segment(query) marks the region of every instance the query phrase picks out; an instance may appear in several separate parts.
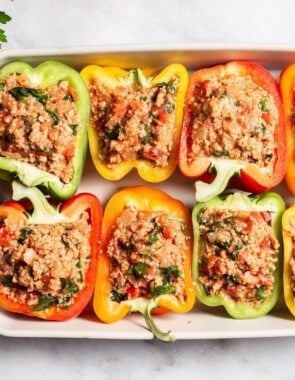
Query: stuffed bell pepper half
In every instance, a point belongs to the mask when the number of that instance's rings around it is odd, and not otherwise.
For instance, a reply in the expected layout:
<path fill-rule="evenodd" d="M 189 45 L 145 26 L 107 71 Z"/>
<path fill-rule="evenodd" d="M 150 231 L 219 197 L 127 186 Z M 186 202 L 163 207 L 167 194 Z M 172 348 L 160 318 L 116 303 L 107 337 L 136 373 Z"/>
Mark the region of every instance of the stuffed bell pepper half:
<path fill-rule="evenodd" d="M 206 202 L 197 203 L 193 208 L 194 249 L 192 269 L 193 279 L 195 283 L 197 299 L 209 306 L 216 306 L 223 305 L 226 310 L 233 318 L 240 319 L 256 318 L 269 312 L 277 302 L 281 287 L 282 246 L 281 241 L 281 218 L 284 211 L 284 202 L 279 194 L 271 192 L 260 195 L 247 195 L 241 191 L 235 193 L 218 196 Z"/>
<path fill-rule="evenodd" d="M 8 311 L 48 320 L 64 321 L 79 315 L 85 308 L 92 297 L 96 278 L 102 220 L 102 209 L 99 201 L 94 195 L 86 193 L 75 195 L 70 199 L 56 206 L 50 203 L 39 189 L 27 187 L 19 182 L 13 182 L 13 200 L 0 205 L 0 307 Z"/>
<path fill-rule="evenodd" d="M 94 296 L 94 310 L 101 321 L 108 323 L 114 322 L 124 318 L 129 312 L 139 312 L 144 316 L 147 326 L 156 337 L 163 341 L 174 341 L 174 336 L 170 331 L 164 332 L 157 327 L 152 314 L 170 311 L 185 313 L 193 308 L 195 301 L 195 295 L 191 277 L 192 234 L 190 214 L 185 206 L 179 201 L 159 190 L 144 186 L 132 186 L 119 191 L 112 196 L 105 208 L 102 239 L 102 250 L 99 260 L 97 281 Z"/>
<path fill-rule="evenodd" d="M 91 157 L 99 174 L 109 180 L 119 180 L 129 173 L 135 167 L 140 176 L 148 182 L 161 182 L 170 177 L 174 171 L 177 163 L 185 94 L 187 89 L 188 79 L 188 72 L 182 64 L 171 64 L 158 73 L 144 71 L 137 69 L 127 71 L 119 68 L 103 67 L 92 65 L 85 67 L 80 73 L 85 80 L 89 89 L 91 104 L 91 119 L 89 129 L 89 140 Z"/>
<path fill-rule="evenodd" d="M 70 67 L 59 62 L 47 61 L 34 68 L 25 62 L 15 62 L 9 63 L 0 69 L 0 177 L 7 179 L 8 173 L 13 177 L 17 177 L 28 186 L 36 186 L 40 187 L 56 199 L 64 200 L 70 198 L 77 190 L 81 177 L 86 157 L 87 145 L 87 127 L 89 119 L 90 109 L 88 89 L 77 71 Z"/>
<path fill-rule="evenodd" d="M 284 263 L 283 280 L 284 296 L 285 302 L 292 315 L 295 316 L 295 204 L 293 204 L 285 211 L 283 216 L 282 223 L 283 236 L 284 250 Z"/>
<path fill-rule="evenodd" d="M 284 177 L 287 163 L 286 135 L 282 104 L 276 82 L 270 73 L 265 68 L 255 63 L 238 61 L 234 61 L 226 64 L 198 70 L 191 75 L 187 93 L 184 113 L 179 162 L 180 170 L 185 176 L 197 179 L 195 184 L 196 200 L 202 202 L 222 193 L 227 186 L 255 193 L 260 193 L 270 189 L 279 184 Z"/>

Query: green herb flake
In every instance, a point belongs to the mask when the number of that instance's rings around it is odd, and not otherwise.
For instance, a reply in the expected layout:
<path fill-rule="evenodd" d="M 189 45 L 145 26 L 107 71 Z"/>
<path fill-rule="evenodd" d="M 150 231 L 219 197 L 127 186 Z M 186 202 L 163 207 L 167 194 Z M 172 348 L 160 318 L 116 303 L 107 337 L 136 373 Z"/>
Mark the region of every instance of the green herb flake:
<path fill-rule="evenodd" d="M 11 143 L 15 142 L 16 138 L 14 134 L 12 133 L 6 133 L 3 138 L 3 140 L 7 143 Z"/>
<path fill-rule="evenodd" d="M 36 98 L 40 103 L 45 104 L 46 104 L 47 100 L 48 100 L 49 96 L 40 90 L 38 89 L 31 88 L 20 86 L 19 86 L 11 88 L 8 92 L 18 101 L 22 101 L 27 97 L 30 95 Z"/>
<path fill-rule="evenodd" d="M 31 228 L 25 227 L 21 229 L 20 234 L 20 235 L 17 241 L 19 244 L 23 244 L 27 238 L 33 231 Z"/>
<path fill-rule="evenodd" d="M 39 298 L 37 305 L 32 308 L 31 311 L 40 312 L 38 311 L 43 311 L 49 308 L 58 304 L 59 304 L 59 300 L 58 297 L 53 296 L 49 295 L 40 295 Z"/>
<path fill-rule="evenodd" d="M 171 82 L 161 82 L 156 84 L 156 87 L 160 87 L 159 88 L 163 87 L 167 87 L 169 92 L 172 94 L 175 94 L 176 93 L 176 89 L 173 82 L 169 81 Z"/>
<path fill-rule="evenodd" d="M 50 147 L 44 147 L 43 150 L 44 153 L 49 156 L 53 154 L 53 149 Z"/>
<path fill-rule="evenodd" d="M 261 285 L 261 286 L 256 288 L 256 299 L 259 301 L 263 300 L 265 297 L 266 286 L 265 285 Z"/>
<path fill-rule="evenodd" d="M 138 252 L 139 254 L 144 256 L 148 256 L 152 254 L 152 251 L 150 250 L 143 250 Z"/>
<path fill-rule="evenodd" d="M 117 289 L 115 287 L 111 292 L 111 297 L 113 301 L 120 302 L 126 299 L 126 295 L 124 294 L 119 293 Z"/>
<path fill-rule="evenodd" d="M 151 117 L 155 120 L 158 120 L 159 116 L 157 112 L 156 114 L 156 112 L 152 110 L 149 112 Z"/>
<path fill-rule="evenodd" d="M 137 278 L 140 278 L 146 276 L 148 272 L 147 265 L 143 262 L 138 262 L 133 265 L 132 266 L 128 272 L 128 274 L 130 274 Z"/>
<path fill-rule="evenodd" d="M 166 294 L 171 293 L 175 293 L 176 291 L 175 287 L 172 285 L 161 285 L 156 287 L 152 289 L 151 288 L 151 293 L 153 298 L 160 297 L 158 296 Z"/>
<path fill-rule="evenodd" d="M 235 247 L 235 250 L 238 251 L 242 249 L 244 244 L 242 244 L 244 243 L 240 241 L 239 243 L 238 241 Z"/>
<path fill-rule="evenodd" d="M 78 268 L 78 280 L 81 284 L 83 281 L 83 274 L 81 268 L 82 268 L 81 265 L 81 260 L 80 257 L 77 261 L 76 266 L 76 268 Z"/>
<path fill-rule="evenodd" d="M 162 275 L 163 279 L 163 284 L 166 285 L 170 283 L 181 276 L 180 271 L 177 265 L 176 264 L 172 264 L 171 266 L 164 268 L 160 268 L 160 274 Z"/>
<path fill-rule="evenodd" d="M 63 100 L 67 100 L 71 102 L 75 101 L 74 100 L 72 96 L 70 95 L 72 94 L 68 94 L 64 96 L 63 99 Z"/>
<path fill-rule="evenodd" d="M 264 156 L 264 157 L 266 161 L 271 161 L 273 157 L 273 154 L 271 153 Z"/>
<path fill-rule="evenodd" d="M 217 156 L 229 156 L 229 151 L 226 149 L 216 149 L 215 151 L 214 149 L 214 154 Z"/>
<path fill-rule="evenodd" d="M 27 117 L 23 116 L 22 115 L 22 119 L 25 129 L 25 134 L 28 135 L 30 134 L 32 125 L 30 121 Z"/>
<path fill-rule="evenodd" d="M 25 97 L 27 97 L 29 94 L 29 89 L 27 87 L 17 86 L 18 87 L 14 87 L 8 90 L 8 93 L 14 97 L 17 101 L 23 101 Z"/>
<path fill-rule="evenodd" d="M 72 130 L 72 133 L 75 137 L 77 134 L 78 128 L 78 124 L 70 124 L 69 126 Z"/>
<path fill-rule="evenodd" d="M 233 276 L 227 275 L 225 279 L 227 284 L 233 286 L 237 284 L 238 284 L 238 283 L 235 277 Z"/>
<path fill-rule="evenodd" d="M 79 288 L 75 281 L 71 279 L 67 280 L 62 278 L 59 280 L 61 281 L 62 289 L 63 293 L 72 297 L 79 292 Z"/>
<path fill-rule="evenodd" d="M 258 106 L 261 111 L 264 112 L 269 112 L 269 109 L 267 107 L 267 100 L 265 99 L 261 99 L 259 102 Z"/>
<path fill-rule="evenodd" d="M 151 142 L 154 136 L 153 130 L 152 130 L 151 126 L 145 123 L 141 122 L 143 125 L 144 123 L 144 129 L 146 134 L 141 139 L 141 143 L 146 144 L 152 143 Z"/>
<path fill-rule="evenodd" d="M 123 251 L 129 253 L 133 252 L 135 249 L 135 244 L 133 239 L 131 237 L 128 242 L 126 244 L 121 242 L 119 242 L 119 248 Z"/>
<path fill-rule="evenodd" d="M 109 129 L 105 130 L 105 133 L 108 139 L 111 140 L 118 140 L 120 132 L 121 132 L 121 126 L 118 122 L 112 129 Z"/>
<path fill-rule="evenodd" d="M 45 110 L 53 120 L 54 124 L 54 125 L 58 125 L 60 121 L 60 117 L 57 113 L 50 109 L 45 109 Z"/>
<path fill-rule="evenodd" d="M 175 105 L 170 103 L 168 103 L 167 105 L 166 103 L 165 110 L 166 112 L 171 113 L 175 110 Z"/>
<path fill-rule="evenodd" d="M 262 123 L 260 126 L 254 126 L 253 133 L 256 134 L 260 134 L 265 135 L 266 131 L 266 127 L 265 124 Z"/>
<path fill-rule="evenodd" d="M 49 96 L 40 90 L 38 89 L 31 88 L 30 91 L 31 95 L 37 99 L 40 103 L 45 104 L 48 100 Z"/>
<path fill-rule="evenodd" d="M 62 244 L 66 247 L 65 248 L 69 249 L 70 247 L 70 243 L 62 238 L 61 240 Z"/>
<path fill-rule="evenodd" d="M 157 234 L 155 234 L 150 236 L 149 237 L 147 243 L 149 245 L 153 245 L 157 240 L 158 242 L 158 238 Z"/>
<path fill-rule="evenodd" d="M 8 275 L 4 276 L 1 280 L 1 284 L 5 287 L 12 287 L 13 283 L 12 282 L 13 276 L 11 275 Z"/>

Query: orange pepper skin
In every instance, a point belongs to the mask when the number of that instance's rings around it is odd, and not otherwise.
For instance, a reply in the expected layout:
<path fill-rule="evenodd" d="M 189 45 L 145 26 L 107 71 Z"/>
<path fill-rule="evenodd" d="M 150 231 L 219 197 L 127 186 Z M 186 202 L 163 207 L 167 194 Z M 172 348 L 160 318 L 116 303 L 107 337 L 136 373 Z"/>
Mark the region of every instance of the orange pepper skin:
<path fill-rule="evenodd" d="M 83 311 L 91 299 L 93 292 L 96 278 L 100 239 L 101 234 L 102 210 L 100 203 L 94 195 L 86 193 L 81 193 L 73 197 L 64 203 L 60 205 L 59 212 L 66 218 L 75 218 L 85 211 L 89 212 L 91 227 L 91 232 L 89 240 L 91 248 L 91 259 L 87 271 L 83 274 L 85 281 L 85 286 L 79 293 L 74 296 L 73 302 L 69 307 L 65 308 L 61 306 L 51 306 L 44 310 L 40 311 L 34 311 L 31 305 L 24 303 L 17 302 L 5 294 L 0 292 L 0 307 L 8 311 L 15 313 L 23 314 L 27 316 L 56 321 L 64 321 L 75 317 Z M 26 221 L 28 217 L 26 213 L 26 209 L 21 202 L 11 202 L 3 203 L 0 207 L 0 217 L 5 219 L 9 218 L 15 222 L 22 220 Z M 0 244 L 4 243 L 3 242 L 0 235 Z"/>
<path fill-rule="evenodd" d="M 185 313 L 193 308 L 195 301 L 194 290 L 191 277 L 192 241 L 192 230 L 189 212 L 185 206 L 178 200 L 172 198 L 162 191 L 146 186 L 132 186 L 123 189 L 114 194 L 109 201 L 106 207 L 104 214 L 102 238 L 101 253 L 99 257 L 98 273 L 93 302 L 94 310 L 99 319 L 104 322 L 109 323 L 117 321 L 123 318 L 132 311 L 131 305 L 124 301 L 120 302 L 112 301 L 111 296 L 112 286 L 109 279 L 110 260 L 106 252 L 106 248 L 112 235 L 113 228 L 116 224 L 117 218 L 128 204 L 132 204 L 139 210 L 160 210 L 166 212 L 170 215 L 184 220 L 189 238 L 185 254 L 184 271 L 183 277 L 185 282 L 185 288 L 186 296 L 185 303 L 180 303 L 173 294 L 166 294 L 159 297 L 157 301 L 158 308 L 153 309 L 153 313 L 159 313 L 173 311 L 180 313 Z"/>
<path fill-rule="evenodd" d="M 291 193 L 295 196 L 295 144 L 294 121 L 295 97 L 294 93 L 295 79 L 295 63 L 287 66 L 282 72 L 280 76 L 279 81 L 280 90 L 283 102 L 283 107 L 285 116 L 287 136 L 288 155 L 288 159 L 286 175 L 285 179 L 288 188 Z"/>
<path fill-rule="evenodd" d="M 198 82 L 203 83 L 210 80 L 212 77 L 222 78 L 227 75 L 242 76 L 250 75 L 253 81 L 263 88 L 273 96 L 278 112 L 278 122 L 275 129 L 274 140 L 277 144 L 276 155 L 276 159 L 272 174 L 268 174 L 253 163 L 246 164 L 239 168 L 237 163 L 237 171 L 232 175 L 225 187 L 235 188 L 256 193 L 260 193 L 270 189 L 279 184 L 285 176 L 287 161 L 286 134 L 282 102 L 277 83 L 270 73 L 263 67 L 253 62 L 233 61 L 226 64 L 198 70 L 191 75 L 186 96 L 181 139 L 179 155 L 179 166 L 183 175 L 210 183 L 215 178 L 215 174 L 209 173 L 212 157 L 195 157 L 190 163 L 188 160 L 188 155 L 190 147 L 190 140 L 192 124 L 193 119 L 191 101 L 194 97 L 195 85 Z M 218 157 L 214 157 L 216 162 L 221 161 Z M 224 170 L 220 163 L 220 173 Z"/>
<path fill-rule="evenodd" d="M 143 75 L 155 75 L 150 84 L 151 87 L 161 83 L 171 81 L 174 77 L 178 77 L 178 88 L 176 94 L 175 117 L 173 144 L 170 156 L 168 161 L 168 165 L 163 167 L 156 167 L 152 161 L 141 159 L 130 161 L 123 161 L 119 163 L 110 169 L 99 157 L 101 146 L 95 127 L 90 123 L 88 129 L 89 145 L 91 157 L 97 172 L 103 177 L 112 181 L 118 181 L 127 175 L 133 168 L 137 169 L 139 176 L 148 182 L 155 183 L 164 181 L 172 175 L 178 163 L 178 155 L 183 113 L 184 101 L 188 83 L 188 74 L 186 68 L 180 64 L 175 63 L 167 66 L 160 72 L 153 70 L 142 70 Z M 90 65 L 82 68 L 81 75 L 88 86 L 91 81 L 95 81 L 103 84 L 108 88 L 112 89 L 122 84 L 118 78 L 127 78 L 130 72 L 117 67 L 102 67 L 95 65 Z"/>

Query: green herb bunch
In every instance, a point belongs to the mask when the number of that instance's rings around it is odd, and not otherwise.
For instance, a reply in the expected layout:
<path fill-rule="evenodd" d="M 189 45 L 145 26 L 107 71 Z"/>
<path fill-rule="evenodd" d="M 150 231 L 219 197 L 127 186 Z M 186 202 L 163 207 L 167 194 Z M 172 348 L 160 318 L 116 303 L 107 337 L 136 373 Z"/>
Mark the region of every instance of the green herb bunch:
<path fill-rule="evenodd" d="M 0 22 L 1 24 L 5 24 L 11 20 L 11 17 L 4 12 L 5 11 L 0 11 Z M 2 47 L 2 43 L 3 43 L 7 42 L 7 38 L 5 32 L 1 27 L 0 30 L 0 50 Z"/>

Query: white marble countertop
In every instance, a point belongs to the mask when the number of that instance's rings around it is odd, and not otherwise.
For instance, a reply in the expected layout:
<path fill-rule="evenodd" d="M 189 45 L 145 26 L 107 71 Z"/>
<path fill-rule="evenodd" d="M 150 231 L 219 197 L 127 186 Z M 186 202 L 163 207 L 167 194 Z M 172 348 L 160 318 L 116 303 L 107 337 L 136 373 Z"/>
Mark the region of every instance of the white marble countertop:
<path fill-rule="evenodd" d="M 254 45 L 265 44 L 278 46 L 295 44 L 294 22 L 295 6 L 294 0 L 264 0 L 260 1 L 254 0 L 210 0 L 120 0 L 99 1 L 91 0 L 2 0 L 0 8 L 13 17 L 4 27 L 8 40 L 2 47 L 3 52 L 11 49 L 46 48 L 69 48 L 75 46 L 82 47 L 115 44 L 148 44 L 153 43 L 174 44 L 188 43 L 239 44 Z M 257 378 L 261 380 L 276 379 L 294 379 L 293 353 L 295 349 L 295 338 L 290 337 L 278 338 L 178 341 L 172 344 L 166 344 L 156 341 L 125 341 L 78 339 L 14 338 L 0 336 L 0 378 L 6 380 L 23 379 L 88 379 L 149 379 L 154 378 L 173 379 L 193 377 L 205 380 L 209 379 L 236 378 L 240 380 Z"/>

